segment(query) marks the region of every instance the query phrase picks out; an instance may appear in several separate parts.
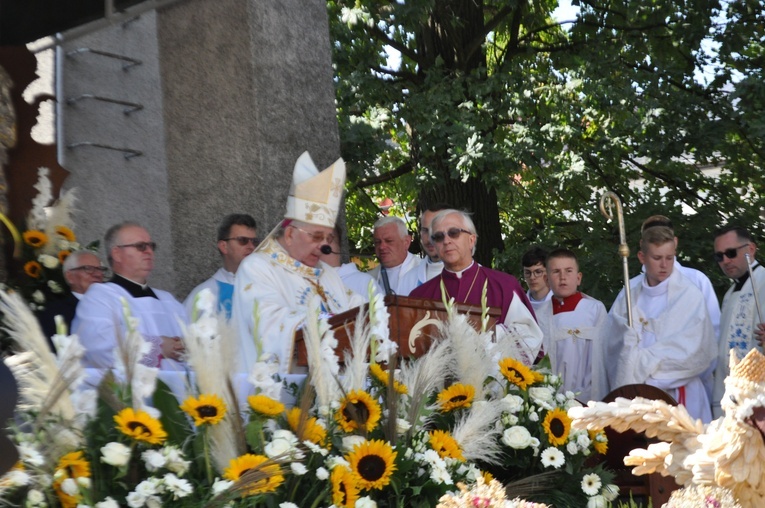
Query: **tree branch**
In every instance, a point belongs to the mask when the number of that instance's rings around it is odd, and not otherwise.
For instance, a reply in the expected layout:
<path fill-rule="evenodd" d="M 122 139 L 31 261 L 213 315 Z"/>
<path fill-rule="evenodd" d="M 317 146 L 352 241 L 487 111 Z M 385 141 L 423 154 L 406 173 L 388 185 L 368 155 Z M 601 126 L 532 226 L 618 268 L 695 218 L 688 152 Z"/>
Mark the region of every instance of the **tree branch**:
<path fill-rule="evenodd" d="M 361 189 L 393 180 L 405 174 L 412 172 L 415 167 L 413 161 L 407 161 L 392 171 L 379 175 L 374 176 L 361 180 L 354 185 L 352 189 Z"/>
<path fill-rule="evenodd" d="M 375 38 L 399 51 L 402 55 L 406 56 L 418 64 L 421 64 L 419 55 L 413 50 L 406 45 L 392 39 L 376 25 L 365 29 Z"/>

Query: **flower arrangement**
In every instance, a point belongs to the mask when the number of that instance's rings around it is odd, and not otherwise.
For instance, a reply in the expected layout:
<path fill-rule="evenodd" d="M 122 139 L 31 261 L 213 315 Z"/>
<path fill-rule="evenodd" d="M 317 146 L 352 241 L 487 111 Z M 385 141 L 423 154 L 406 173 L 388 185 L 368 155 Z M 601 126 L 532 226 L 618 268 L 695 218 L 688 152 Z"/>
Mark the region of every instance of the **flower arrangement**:
<path fill-rule="evenodd" d="M 223 319 L 217 320 L 213 298 L 204 292 L 197 299 L 196 321 L 185 332 L 188 373 L 176 373 L 185 379 L 183 395 L 170 388 L 157 370 L 140 364 L 147 347 L 125 305 L 126 333 L 120 339 L 113 370 L 105 374 L 85 371 L 80 365 L 83 350 L 75 336 L 55 335 L 56 357 L 34 326 L 31 314 L 18 295 L 0 293 L 0 311 L 6 315 L 8 330 L 22 352 L 6 360 L 20 381 L 23 404 L 11 432 L 23 458 L 15 468 L 0 479 L 0 505 L 83 507 L 233 506 L 304 507 L 341 507 L 462 506 L 460 499 L 497 499 L 507 491 L 515 501 L 480 506 L 543 506 L 522 501 L 521 497 L 542 498 L 538 489 L 563 491 L 566 481 L 586 507 L 591 500 L 612 491 L 606 472 L 586 469 L 579 460 L 606 444 L 599 437 L 570 431 L 563 408 L 573 403 L 573 397 L 555 395 L 557 378 L 540 370 L 527 368 L 507 357 L 507 345 L 492 343 L 489 332 L 476 332 L 463 316 L 453 314 L 443 327 L 442 336 L 423 357 L 396 365 L 396 344 L 388 339 L 387 312 L 381 300 L 372 296 L 368 316 L 361 312 L 341 372 L 335 349 L 337 342 L 315 303 L 303 327 L 311 374 L 301 386 L 289 386 L 297 402 L 283 403 L 286 382 L 275 375 L 278 361 L 262 355 L 247 377 L 247 391 L 238 390 L 236 378 L 220 366 L 232 363 L 236 340 Z M 504 486 L 491 479 L 490 467 Z M 531 437 L 526 439 L 519 427 L 524 427 Z"/>
<path fill-rule="evenodd" d="M 38 192 L 32 203 L 32 208 L 26 220 L 26 226 L 21 235 L 22 241 L 21 257 L 22 273 L 18 282 L 18 288 L 33 310 L 43 307 L 49 297 L 64 294 L 67 287 L 63 277 L 62 264 L 69 254 L 80 247 L 73 229 L 71 214 L 76 200 L 74 191 L 62 192 L 59 198 L 54 202 L 48 168 L 41 167 L 38 171 L 38 180 L 35 186 Z"/>

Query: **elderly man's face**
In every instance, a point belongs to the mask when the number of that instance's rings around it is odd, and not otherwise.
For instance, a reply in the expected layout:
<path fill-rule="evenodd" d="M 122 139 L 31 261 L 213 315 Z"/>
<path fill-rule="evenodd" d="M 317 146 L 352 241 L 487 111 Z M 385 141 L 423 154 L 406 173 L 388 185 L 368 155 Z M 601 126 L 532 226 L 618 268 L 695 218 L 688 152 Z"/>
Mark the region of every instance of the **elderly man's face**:
<path fill-rule="evenodd" d="M 435 236 L 440 241 L 434 241 L 438 255 L 444 263 L 445 268 L 451 271 L 457 272 L 465 269 L 473 262 L 472 251 L 477 238 L 475 234 L 466 232 L 467 228 L 462 216 L 458 214 L 449 214 L 432 226 L 431 236 Z"/>
<path fill-rule="evenodd" d="M 113 262 L 113 272 L 138 283 L 144 284 L 153 268 L 154 249 L 150 234 L 144 228 L 137 226 L 128 226 L 123 228 L 118 232 L 116 245 L 112 250 L 111 255 Z"/>
<path fill-rule="evenodd" d="M 282 244 L 289 255 L 293 258 L 310 267 L 315 267 L 318 263 L 322 255 L 320 248 L 324 245 L 332 244 L 334 239 L 334 232 L 333 228 L 323 226 L 313 225 L 295 221 L 286 228 L 284 235 Z"/>
<path fill-rule="evenodd" d="M 407 257 L 408 249 L 412 241 L 411 236 L 407 234 L 402 237 L 396 224 L 388 224 L 384 226 L 376 228 L 373 232 L 375 252 L 381 264 L 386 268 L 392 268 L 401 265 Z"/>
<path fill-rule="evenodd" d="M 99 258 L 95 254 L 83 253 L 78 256 L 76 266 L 66 271 L 65 278 L 72 291 L 77 293 L 84 294 L 93 283 L 102 283 L 104 278 L 104 268 Z"/>

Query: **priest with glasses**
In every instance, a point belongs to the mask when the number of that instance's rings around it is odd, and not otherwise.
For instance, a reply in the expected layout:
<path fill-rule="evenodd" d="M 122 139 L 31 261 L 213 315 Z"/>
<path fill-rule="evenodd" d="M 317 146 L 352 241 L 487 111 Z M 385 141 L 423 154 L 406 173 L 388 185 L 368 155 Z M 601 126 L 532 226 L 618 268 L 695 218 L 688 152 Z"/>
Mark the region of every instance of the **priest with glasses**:
<path fill-rule="evenodd" d="M 442 300 L 442 283 L 444 287 L 444 297 L 448 300 L 453 298 L 455 302 L 480 306 L 484 285 L 487 289 L 487 305 L 502 310 L 496 329 L 496 339 L 507 343 L 517 359 L 530 366 L 538 357 L 542 343 L 542 331 L 538 325 L 528 298 L 515 277 L 480 265 L 473 259 L 477 237 L 475 226 L 468 213 L 453 209 L 439 211 L 432 221 L 430 233 L 439 258 L 444 262 L 444 268 L 440 275 L 413 290 L 409 297 Z"/>
<path fill-rule="evenodd" d="M 306 320 L 310 302 L 318 297 L 322 314 L 333 315 L 362 304 L 364 299 L 347 289 L 334 269 L 320 260 L 324 248 L 333 242 L 335 223 L 341 200 L 345 176 L 345 163 L 340 159 L 320 173 L 306 151 L 296 162 L 284 218 L 255 251 L 242 261 L 236 274 L 232 312 L 232 322 L 239 336 L 239 372 L 249 372 L 256 362 L 264 360 L 278 361 L 280 375 L 294 371 L 292 364 L 295 341 L 295 332 L 301 328 Z M 256 339 L 262 351 L 258 351 Z"/>

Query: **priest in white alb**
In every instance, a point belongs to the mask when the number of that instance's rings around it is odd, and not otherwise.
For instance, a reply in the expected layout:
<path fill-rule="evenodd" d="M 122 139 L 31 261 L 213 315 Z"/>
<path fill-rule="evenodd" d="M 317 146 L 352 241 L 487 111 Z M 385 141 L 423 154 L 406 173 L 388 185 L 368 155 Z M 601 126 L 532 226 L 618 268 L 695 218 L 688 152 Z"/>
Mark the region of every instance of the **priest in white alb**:
<path fill-rule="evenodd" d="M 248 372 L 257 361 L 278 361 L 280 375 L 292 372 L 296 331 L 302 327 L 306 319 L 310 302 L 318 296 L 322 314 L 333 315 L 364 303 L 362 298 L 346 288 L 336 271 L 320 260 L 322 247 L 332 243 L 336 219 L 341 201 L 345 177 L 345 165 L 341 158 L 320 173 L 306 151 L 296 162 L 284 219 L 260 245 L 257 250 L 242 261 L 237 272 L 234 287 L 232 322 L 239 336 L 238 372 Z"/>

